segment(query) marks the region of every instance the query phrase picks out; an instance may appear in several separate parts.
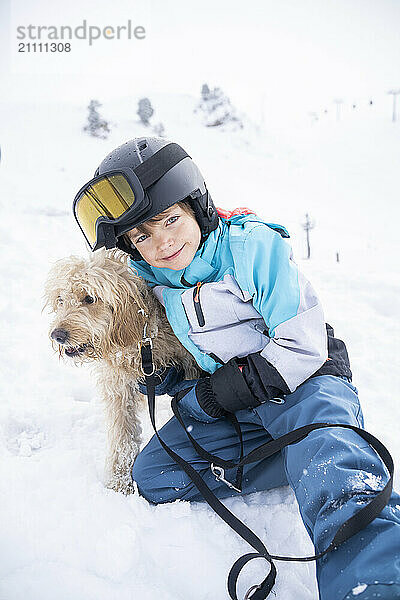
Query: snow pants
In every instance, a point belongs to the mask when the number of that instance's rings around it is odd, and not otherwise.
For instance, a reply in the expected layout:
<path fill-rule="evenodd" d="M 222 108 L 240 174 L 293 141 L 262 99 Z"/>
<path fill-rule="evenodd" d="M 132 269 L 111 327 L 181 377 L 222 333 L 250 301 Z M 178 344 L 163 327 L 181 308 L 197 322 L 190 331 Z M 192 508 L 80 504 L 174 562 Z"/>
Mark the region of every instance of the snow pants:
<path fill-rule="evenodd" d="M 388 480 L 387 470 L 374 450 L 354 431 L 338 428 L 315 430 L 303 440 L 284 449 L 279 454 L 244 467 L 242 494 L 270 489 L 289 484 L 296 495 L 302 519 L 317 553 L 327 548 L 339 526 L 372 498 L 376 491 L 382 489 Z M 390 502 L 375 520 L 360 532 L 317 561 L 316 568 L 320 600 L 345 600 L 400 599 L 400 495 L 393 493 Z M 343 423 L 363 427 L 363 418 L 356 388 L 344 378 L 324 375 L 306 381 L 281 404 L 267 402 L 254 409 L 238 411 L 236 416 L 241 426 L 246 454 L 267 441 L 310 423 L 319 422 Z M 152 503 L 163 503 L 181 499 L 191 501 L 203 501 L 202 497 L 190 479 L 168 455 L 154 436 L 138 456 L 133 467 L 133 477 L 141 494 Z M 203 423 L 185 415 L 185 424 L 192 427 L 191 434 L 204 448 L 226 460 L 239 460 L 239 443 L 235 430 L 227 420 L 223 419 L 210 423 Z M 161 438 L 177 453 L 201 473 L 206 483 L 220 499 L 238 494 L 215 478 L 210 469 L 210 465 L 198 456 L 174 416 L 160 431 Z M 226 480 L 235 481 L 235 470 L 225 472 Z"/>

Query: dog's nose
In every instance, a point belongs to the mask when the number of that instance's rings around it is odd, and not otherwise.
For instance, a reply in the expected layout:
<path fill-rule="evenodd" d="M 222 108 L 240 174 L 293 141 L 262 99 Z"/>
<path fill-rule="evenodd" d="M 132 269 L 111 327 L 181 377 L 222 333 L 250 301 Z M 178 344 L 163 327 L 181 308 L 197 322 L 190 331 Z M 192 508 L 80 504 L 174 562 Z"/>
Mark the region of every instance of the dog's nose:
<path fill-rule="evenodd" d="M 66 341 L 68 337 L 68 332 L 65 330 L 60 328 L 56 328 L 58 329 L 53 330 L 50 337 L 60 344 L 64 344 Z"/>

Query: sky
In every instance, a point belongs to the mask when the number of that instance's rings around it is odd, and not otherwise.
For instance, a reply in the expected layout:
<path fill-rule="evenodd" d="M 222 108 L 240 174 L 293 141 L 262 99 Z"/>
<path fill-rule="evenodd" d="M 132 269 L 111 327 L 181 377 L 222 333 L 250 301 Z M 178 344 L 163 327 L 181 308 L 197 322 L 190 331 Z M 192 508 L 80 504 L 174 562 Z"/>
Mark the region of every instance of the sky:
<path fill-rule="evenodd" d="M 145 95 L 152 92 L 185 93 L 199 96 L 202 83 L 221 87 L 237 107 L 256 119 L 304 114 L 332 104 L 336 98 L 349 102 L 367 102 L 368 98 L 380 96 L 390 111 L 391 99 L 386 92 L 400 85 L 399 61 L 400 55 L 400 2 L 392 0 L 252 0 L 247 3 L 236 0 L 145 0 L 95 0 L 83 0 L 77 3 L 60 0 L 0 0 L 1 51 L 0 66 L 2 97 L 14 100 L 28 96 L 36 102 L 66 100 L 81 104 L 93 96 L 103 101 L 122 96 Z M 85 20 L 90 25 L 101 27 L 123 25 L 130 19 L 133 26 L 145 27 L 145 39 L 98 39 L 90 46 L 86 40 L 72 40 L 70 53 L 18 52 L 17 26 L 33 25 L 78 27 Z"/>

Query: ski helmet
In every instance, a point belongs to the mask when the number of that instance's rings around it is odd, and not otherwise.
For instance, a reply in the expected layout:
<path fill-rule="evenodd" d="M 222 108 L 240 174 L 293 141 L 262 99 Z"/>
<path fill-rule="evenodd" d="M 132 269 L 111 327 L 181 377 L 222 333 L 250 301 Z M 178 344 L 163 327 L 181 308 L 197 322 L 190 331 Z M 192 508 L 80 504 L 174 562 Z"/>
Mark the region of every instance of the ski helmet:
<path fill-rule="evenodd" d="M 181 146 L 161 138 L 141 137 L 127 142 L 109 153 L 97 168 L 93 179 L 80 189 L 74 200 L 73 210 L 76 220 L 93 251 L 103 246 L 107 248 L 118 247 L 131 255 L 134 260 L 142 260 L 140 253 L 126 238 L 123 234 L 150 219 L 181 200 L 187 202 L 192 209 L 200 229 L 202 243 L 218 225 L 218 215 L 202 175 L 194 162 Z"/>

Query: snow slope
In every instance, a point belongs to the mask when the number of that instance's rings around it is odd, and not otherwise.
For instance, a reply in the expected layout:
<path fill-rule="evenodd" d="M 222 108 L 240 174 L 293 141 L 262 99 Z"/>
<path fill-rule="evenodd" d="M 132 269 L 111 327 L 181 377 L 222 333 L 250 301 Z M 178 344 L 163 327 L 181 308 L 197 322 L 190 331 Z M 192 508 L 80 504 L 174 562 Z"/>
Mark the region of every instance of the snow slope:
<path fill-rule="evenodd" d="M 227 598 L 226 576 L 234 560 L 249 549 L 206 505 L 180 502 L 153 507 L 137 495 L 127 498 L 104 488 L 105 432 L 102 409 L 87 369 L 77 369 L 59 362 L 52 352 L 47 336 L 49 316 L 42 312 L 42 284 L 51 263 L 62 256 L 87 252 L 70 211 L 73 195 L 111 148 L 146 131 L 136 122 L 136 99 L 123 98 L 103 106 L 102 115 L 114 122 L 109 140 L 90 139 L 80 131 L 86 116 L 86 108 L 63 104 L 34 105 L 27 103 L 0 106 L 1 144 L 0 186 L 2 260 L 0 264 L 1 359 L 0 450 L 1 537 L 0 600 L 68 600 L 183 599 L 189 596 L 201 600 Z M 166 136 L 182 144 L 200 166 L 217 207 L 249 206 L 270 221 L 288 226 L 297 260 L 323 300 L 327 320 L 347 342 L 368 428 L 388 445 L 398 465 L 400 458 L 400 442 L 396 429 L 400 411 L 399 326 L 400 320 L 398 262 L 399 127 L 372 110 L 356 118 L 349 114 L 338 124 L 332 119 L 290 128 L 281 121 L 270 123 L 263 132 L 249 122 L 241 133 L 223 133 L 202 127 L 193 110 L 196 100 L 190 96 L 154 96 L 151 101 L 158 107 L 157 118 L 166 125 Z M 313 550 L 299 516 L 295 497 L 288 487 L 227 501 L 227 505 L 263 538 L 272 553 L 307 555 Z M 318 598 L 313 564 L 279 563 L 275 597 L 287 600 L 313 600 Z M 300 226 L 307 211 L 317 220 L 312 235 L 312 260 L 304 261 L 304 235 Z M 263 566 L 255 564 L 244 572 L 240 586 L 242 593 L 262 574 Z M 171 415 L 166 402 L 160 409 L 159 424 Z M 142 414 L 146 440 L 152 435 L 146 414 Z"/>

